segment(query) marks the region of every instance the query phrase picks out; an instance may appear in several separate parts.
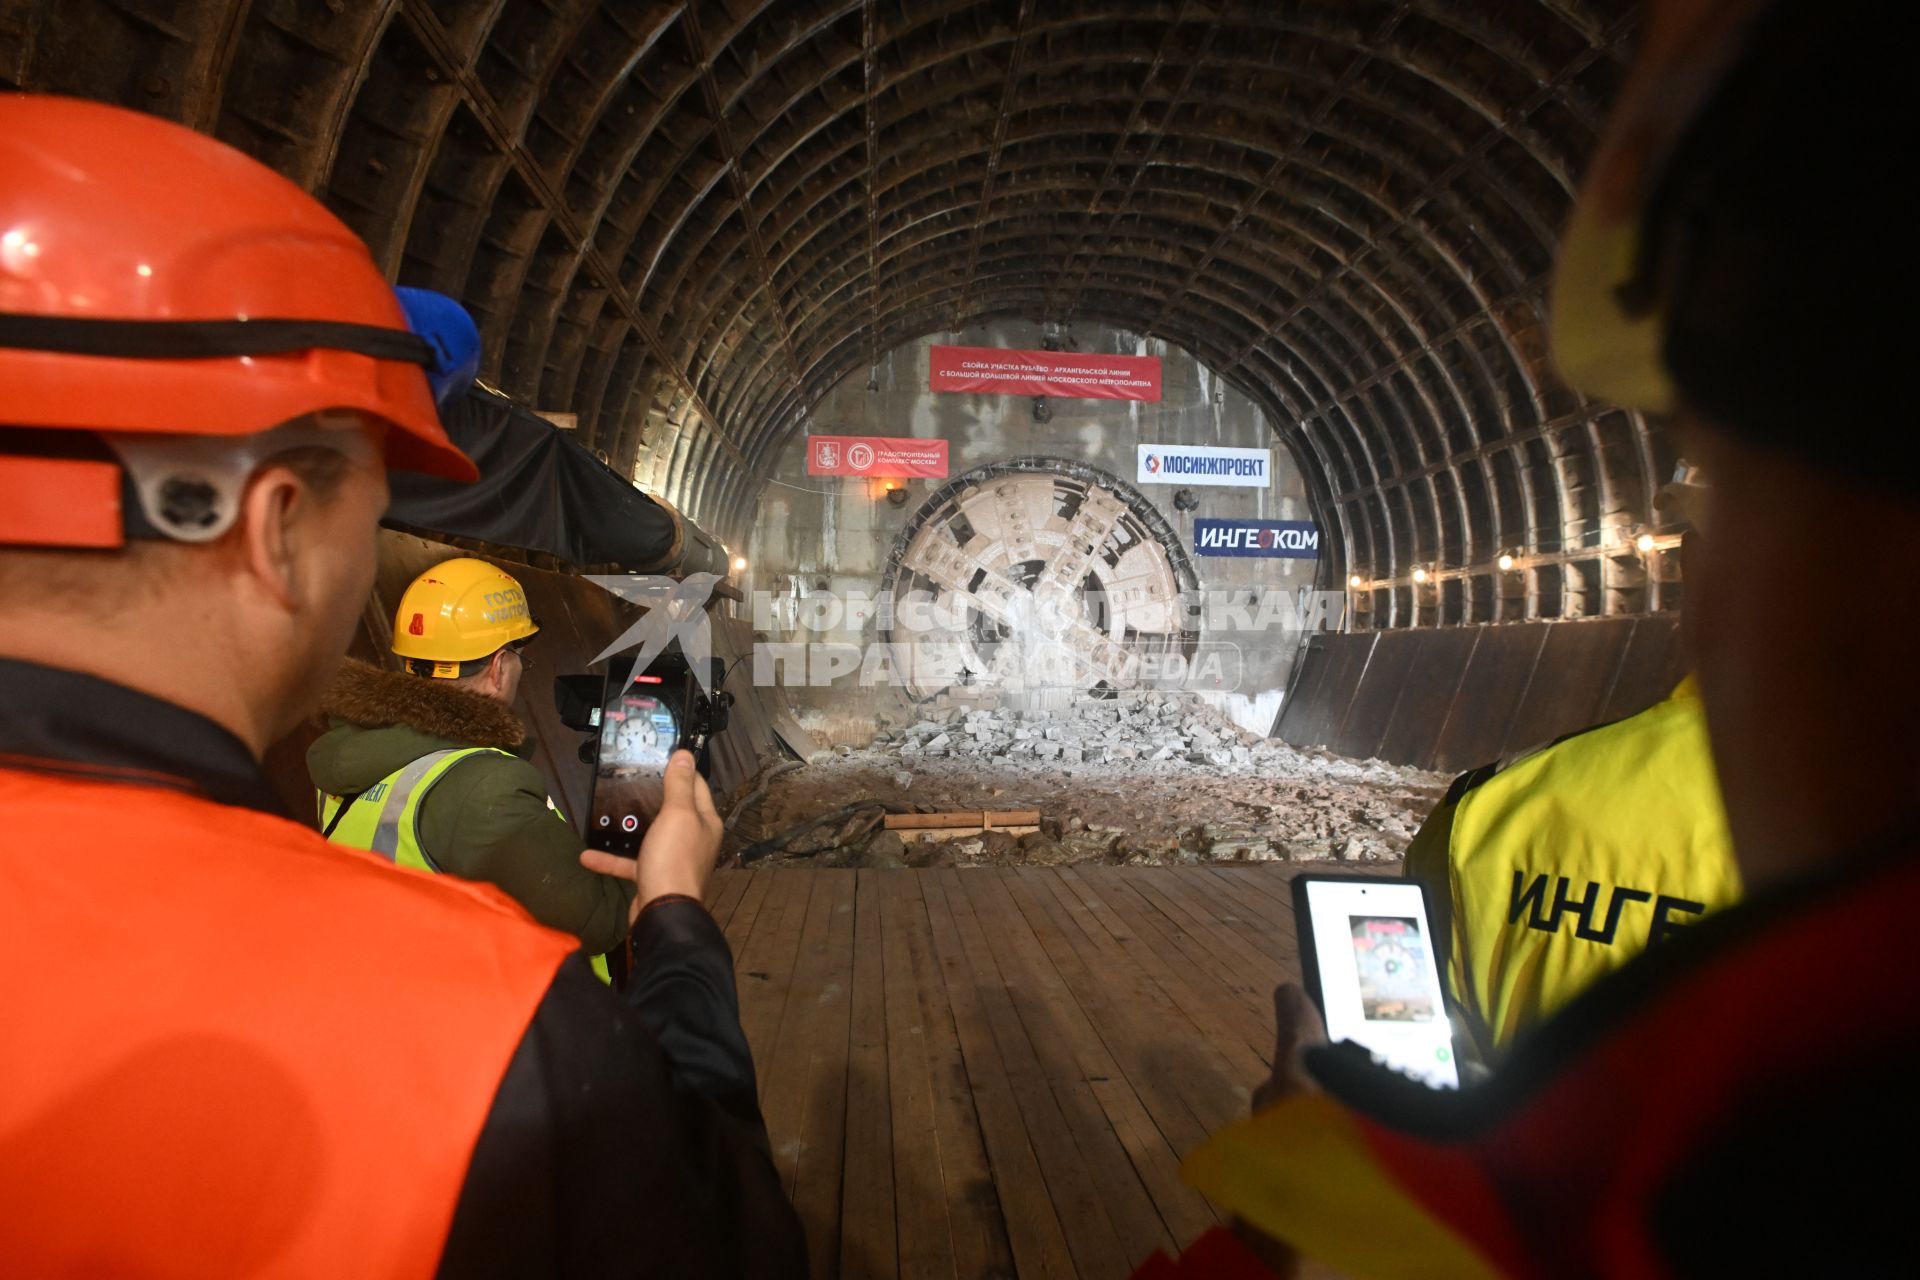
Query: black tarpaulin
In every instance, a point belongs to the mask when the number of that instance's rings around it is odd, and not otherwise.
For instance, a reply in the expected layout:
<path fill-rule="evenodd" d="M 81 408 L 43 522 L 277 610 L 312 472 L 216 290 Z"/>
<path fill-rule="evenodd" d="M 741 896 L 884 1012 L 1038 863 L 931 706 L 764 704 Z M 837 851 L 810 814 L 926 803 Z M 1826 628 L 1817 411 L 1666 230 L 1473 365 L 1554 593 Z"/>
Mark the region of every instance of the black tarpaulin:
<path fill-rule="evenodd" d="M 412 474 L 394 474 L 387 523 L 423 533 L 458 537 L 555 557 L 574 567 L 614 567 L 630 571 L 663 570 L 678 556 L 679 520 L 670 510 L 650 499 L 548 421 L 505 398 L 476 388 L 442 412 L 451 439 L 477 463 L 481 478 L 471 486 Z"/>

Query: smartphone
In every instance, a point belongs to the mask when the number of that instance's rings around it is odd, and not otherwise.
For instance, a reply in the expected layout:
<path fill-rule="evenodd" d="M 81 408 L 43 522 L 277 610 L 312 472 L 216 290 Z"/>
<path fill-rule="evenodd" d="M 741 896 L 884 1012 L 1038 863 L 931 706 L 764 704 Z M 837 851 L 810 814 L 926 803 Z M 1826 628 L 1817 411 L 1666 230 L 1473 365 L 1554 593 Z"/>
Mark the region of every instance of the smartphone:
<path fill-rule="evenodd" d="M 1330 1041 L 1350 1040 L 1368 1050 L 1379 1062 L 1434 1087 L 1459 1088 L 1459 1079 L 1440 977 L 1440 949 L 1445 943 L 1432 934 L 1423 887 L 1414 882 L 1372 877 L 1304 875 L 1293 880 L 1292 889 L 1306 987 L 1321 1009 Z"/>

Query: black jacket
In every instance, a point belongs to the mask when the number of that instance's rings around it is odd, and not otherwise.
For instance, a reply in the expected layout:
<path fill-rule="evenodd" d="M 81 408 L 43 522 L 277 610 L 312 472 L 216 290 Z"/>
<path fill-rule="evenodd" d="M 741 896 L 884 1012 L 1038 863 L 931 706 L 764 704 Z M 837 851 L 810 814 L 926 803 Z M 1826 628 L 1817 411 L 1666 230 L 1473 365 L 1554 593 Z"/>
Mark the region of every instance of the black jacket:
<path fill-rule="evenodd" d="M 624 996 L 601 984 L 578 953 L 562 965 L 537 1008 L 503 1076 L 470 1160 L 439 1272 L 457 1277 L 802 1276 L 807 1264 L 798 1217 L 781 1190 L 758 1106 L 753 1064 L 739 1021 L 730 950 L 718 926 L 698 902 L 667 898 L 650 906 L 633 930 L 635 970 Z M 88 676 L 0 658 L 0 755 L 12 767 L 118 778 L 130 785 L 174 786 L 223 804 L 281 812 L 256 763 L 233 736 L 204 718 L 132 690 Z"/>

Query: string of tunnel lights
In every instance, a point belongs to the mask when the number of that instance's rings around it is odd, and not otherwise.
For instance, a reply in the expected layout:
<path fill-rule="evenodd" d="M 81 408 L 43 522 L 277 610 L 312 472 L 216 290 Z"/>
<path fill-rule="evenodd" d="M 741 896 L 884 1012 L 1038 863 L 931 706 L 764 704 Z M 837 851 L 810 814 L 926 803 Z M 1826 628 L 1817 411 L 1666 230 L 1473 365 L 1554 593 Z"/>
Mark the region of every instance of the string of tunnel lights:
<path fill-rule="evenodd" d="M 1491 566 L 1469 566 L 1451 569 L 1432 568 L 1426 565 L 1415 565 L 1404 579 L 1397 577 L 1369 579 L 1357 573 L 1350 575 L 1347 586 L 1357 591 L 1394 587 L 1408 583 L 1415 586 L 1473 577 L 1492 569 L 1502 573 L 1522 572 L 1534 568 L 1572 563 L 1623 553 L 1604 540 L 1599 546 L 1530 554 L 1503 551 Z M 1631 540 L 1630 551 L 1648 557 L 1677 549 L 1682 541 L 1679 534 L 1657 534 L 1643 530 Z"/>

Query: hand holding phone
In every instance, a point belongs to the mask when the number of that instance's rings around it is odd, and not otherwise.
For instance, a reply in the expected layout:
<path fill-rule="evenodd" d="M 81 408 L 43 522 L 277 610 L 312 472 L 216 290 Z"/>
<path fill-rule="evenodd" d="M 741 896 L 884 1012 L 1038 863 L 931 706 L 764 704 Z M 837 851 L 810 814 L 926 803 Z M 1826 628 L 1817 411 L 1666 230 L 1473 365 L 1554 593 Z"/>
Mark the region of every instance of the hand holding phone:
<path fill-rule="evenodd" d="M 1292 886 L 1306 988 L 1320 1007 L 1330 1041 L 1349 1040 L 1367 1049 L 1380 1062 L 1435 1087 L 1458 1088 L 1459 1078 L 1440 978 L 1439 940 L 1432 933 L 1422 886 L 1412 882 L 1353 876 L 1300 876 Z"/>
<path fill-rule="evenodd" d="M 580 861 L 587 869 L 636 882 L 637 890 L 631 908 L 630 923 L 636 923 L 647 904 L 660 897 L 676 895 L 702 900 L 716 864 L 724 827 L 716 811 L 707 782 L 696 773 L 692 753 L 682 750 L 674 752 L 666 768 L 662 803 L 633 859 L 589 847 L 581 852 Z"/>

